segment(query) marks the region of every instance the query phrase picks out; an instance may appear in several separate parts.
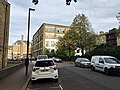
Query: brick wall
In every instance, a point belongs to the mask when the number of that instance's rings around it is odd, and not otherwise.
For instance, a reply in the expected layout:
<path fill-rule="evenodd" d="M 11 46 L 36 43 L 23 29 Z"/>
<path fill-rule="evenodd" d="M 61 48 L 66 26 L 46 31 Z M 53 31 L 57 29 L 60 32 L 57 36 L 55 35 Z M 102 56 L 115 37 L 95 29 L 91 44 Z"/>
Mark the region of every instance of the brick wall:
<path fill-rule="evenodd" d="M 0 0 L 0 69 L 1 67 L 3 52 L 3 46 L 4 32 L 4 28 L 6 31 L 5 36 L 5 41 L 4 39 L 5 45 L 4 49 L 5 53 L 5 58 L 4 56 L 5 64 L 6 67 L 7 63 L 7 59 L 8 55 L 7 57 L 8 53 L 8 47 L 9 33 L 9 29 L 10 15 L 10 4 L 5 2 L 5 0 Z M 6 19 L 6 30 L 5 28 L 5 18 L 6 4 L 7 6 Z"/>

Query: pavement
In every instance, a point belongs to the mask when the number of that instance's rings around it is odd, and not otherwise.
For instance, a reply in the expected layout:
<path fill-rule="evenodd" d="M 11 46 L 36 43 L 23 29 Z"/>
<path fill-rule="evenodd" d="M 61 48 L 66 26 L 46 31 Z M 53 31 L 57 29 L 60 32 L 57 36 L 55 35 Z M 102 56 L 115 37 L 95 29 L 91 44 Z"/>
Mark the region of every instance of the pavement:
<path fill-rule="evenodd" d="M 30 62 L 28 70 L 28 74 L 27 77 L 25 73 L 26 71 L 26 67 L 25 66 L 20 69 L 19 70 L 15 72 L 0 80 L 0 90 L 26 90 L 26 88 L 30 80 L 30 76 L 32 71 L 32 68 L 33 64 L 31 63 Z"/>

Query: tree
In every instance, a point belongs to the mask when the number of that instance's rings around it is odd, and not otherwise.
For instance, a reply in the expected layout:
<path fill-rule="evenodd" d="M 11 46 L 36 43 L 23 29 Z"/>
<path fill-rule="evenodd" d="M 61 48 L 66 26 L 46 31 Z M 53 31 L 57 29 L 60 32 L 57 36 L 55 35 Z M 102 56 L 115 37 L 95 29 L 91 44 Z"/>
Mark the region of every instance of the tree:
<path fill-rule="evenodd" d="M 72 0 L 66 0 L 66 5 L 70 5 L 70 4 Z M 77 1 L 78 0 L 74 0 L 75 4 Z"/>
<path fill-rule="evenodd" d="M 39 1 L 37 0 L 32 0 L 32 3 L 36 4 L 34 5 L 38 4 Z M 70 5 L 70 4 L 72 0 L 66 0 L 66 5 Z M 78 0 L 74 0 L 75 4 L 77 1 Z"/>
<path fill-rule="evenodd" d="M 84 50 L 86 50 L 90 51 L 93 47 L 95 44 L 95 40 L 96 38 L 95 33 L 94 33 L 90 23 L 83 13 L 81 16 L 80 14 L 76 16 L 72 23 L 70 27 L 70 30 L 65 33 L 64 37 L 60 38 L 57 44 L 58 51 L 65 52 L 63 53 L 68 55 L 66 56 L 70 56 L 72 54 L 70 53 L 74 51 L 78 48 L 77 47 L 81 48 L 82 55 L 84 55 Z"/>
<path fill-rule="evenodd" d="M 84 14 L 80 14 L 76 16 L 73 21 L 70 27 L 70 30 L 75 31 L 74 35 L 75 34 L 73 38 L 75 41 L 77 46 L 75 46 L 81 48 L 81 52 L 83 56 L 84 54 L 84 50 L 90 50 L 95 44 L 95 40 L 96 36 L 95 38 L 95 33 L 94 33 L 91 25 L 89 21 L 85 15 Z"/>
<path fill-rule="evenodd" d="M 37 0 L 32 0 L 32 4 L 33 2 L 36 6 L 37 5 L 39 1 Z"/>
<path fill-rule="evenodd" d="M 86 53 L 84 57 L 91 59 L 92 56 L 97 55 L 104 55 L 113 56 L 119 59 L 120 61 L 120 54 L 119 56 L 120 50 L 120 46 L 113 45 L 109 43 L 105 43 L 107 44 L 102 44 L 97 46 L 91 51 Z"/>
<path fill-rule="evenodd" d="M 45 54 L 49 56 L 50 54 L 50 50 L 46 48 L 45 49 Z"/>

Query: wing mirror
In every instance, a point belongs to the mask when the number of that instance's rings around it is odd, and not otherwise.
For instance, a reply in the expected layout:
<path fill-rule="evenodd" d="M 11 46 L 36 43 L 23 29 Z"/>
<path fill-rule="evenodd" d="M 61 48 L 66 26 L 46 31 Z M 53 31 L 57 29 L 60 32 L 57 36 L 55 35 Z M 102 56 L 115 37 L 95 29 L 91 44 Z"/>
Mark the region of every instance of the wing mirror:
<path fill-rule="evenodd" d="M 99 63 L 103 63 L 104 65 L 104 61 L 99 61 Z"/>

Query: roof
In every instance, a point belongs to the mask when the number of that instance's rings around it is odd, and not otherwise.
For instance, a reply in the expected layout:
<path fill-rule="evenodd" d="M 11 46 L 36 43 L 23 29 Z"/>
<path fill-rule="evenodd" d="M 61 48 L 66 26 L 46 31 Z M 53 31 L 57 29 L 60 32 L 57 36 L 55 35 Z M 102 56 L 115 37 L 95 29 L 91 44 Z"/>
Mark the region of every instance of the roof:
<path fill-rule="evenodd" d="M 36 61 L 53 61 L 53 59 L 39 59 Z"/>
<path fill-rule="evenodd" d="M 110 57 L 111 58 L 115 58 L 112 56 L 105 56 L 103 55 L 99 56 L 101 55 L 97 55 L 95 56 L 91 56 L 94 57 L 99 57 L 106 58 Z"/>
<path fill-rule="evenodd" d="M 20 45 L 21 44 L 21 40 L 17 40 L 14 44 L 16 44 Z M 26 44 L 27 44 L 27 41 L 22 41 Z M 31 44 L 30 41 L 29 44 Z"/>

